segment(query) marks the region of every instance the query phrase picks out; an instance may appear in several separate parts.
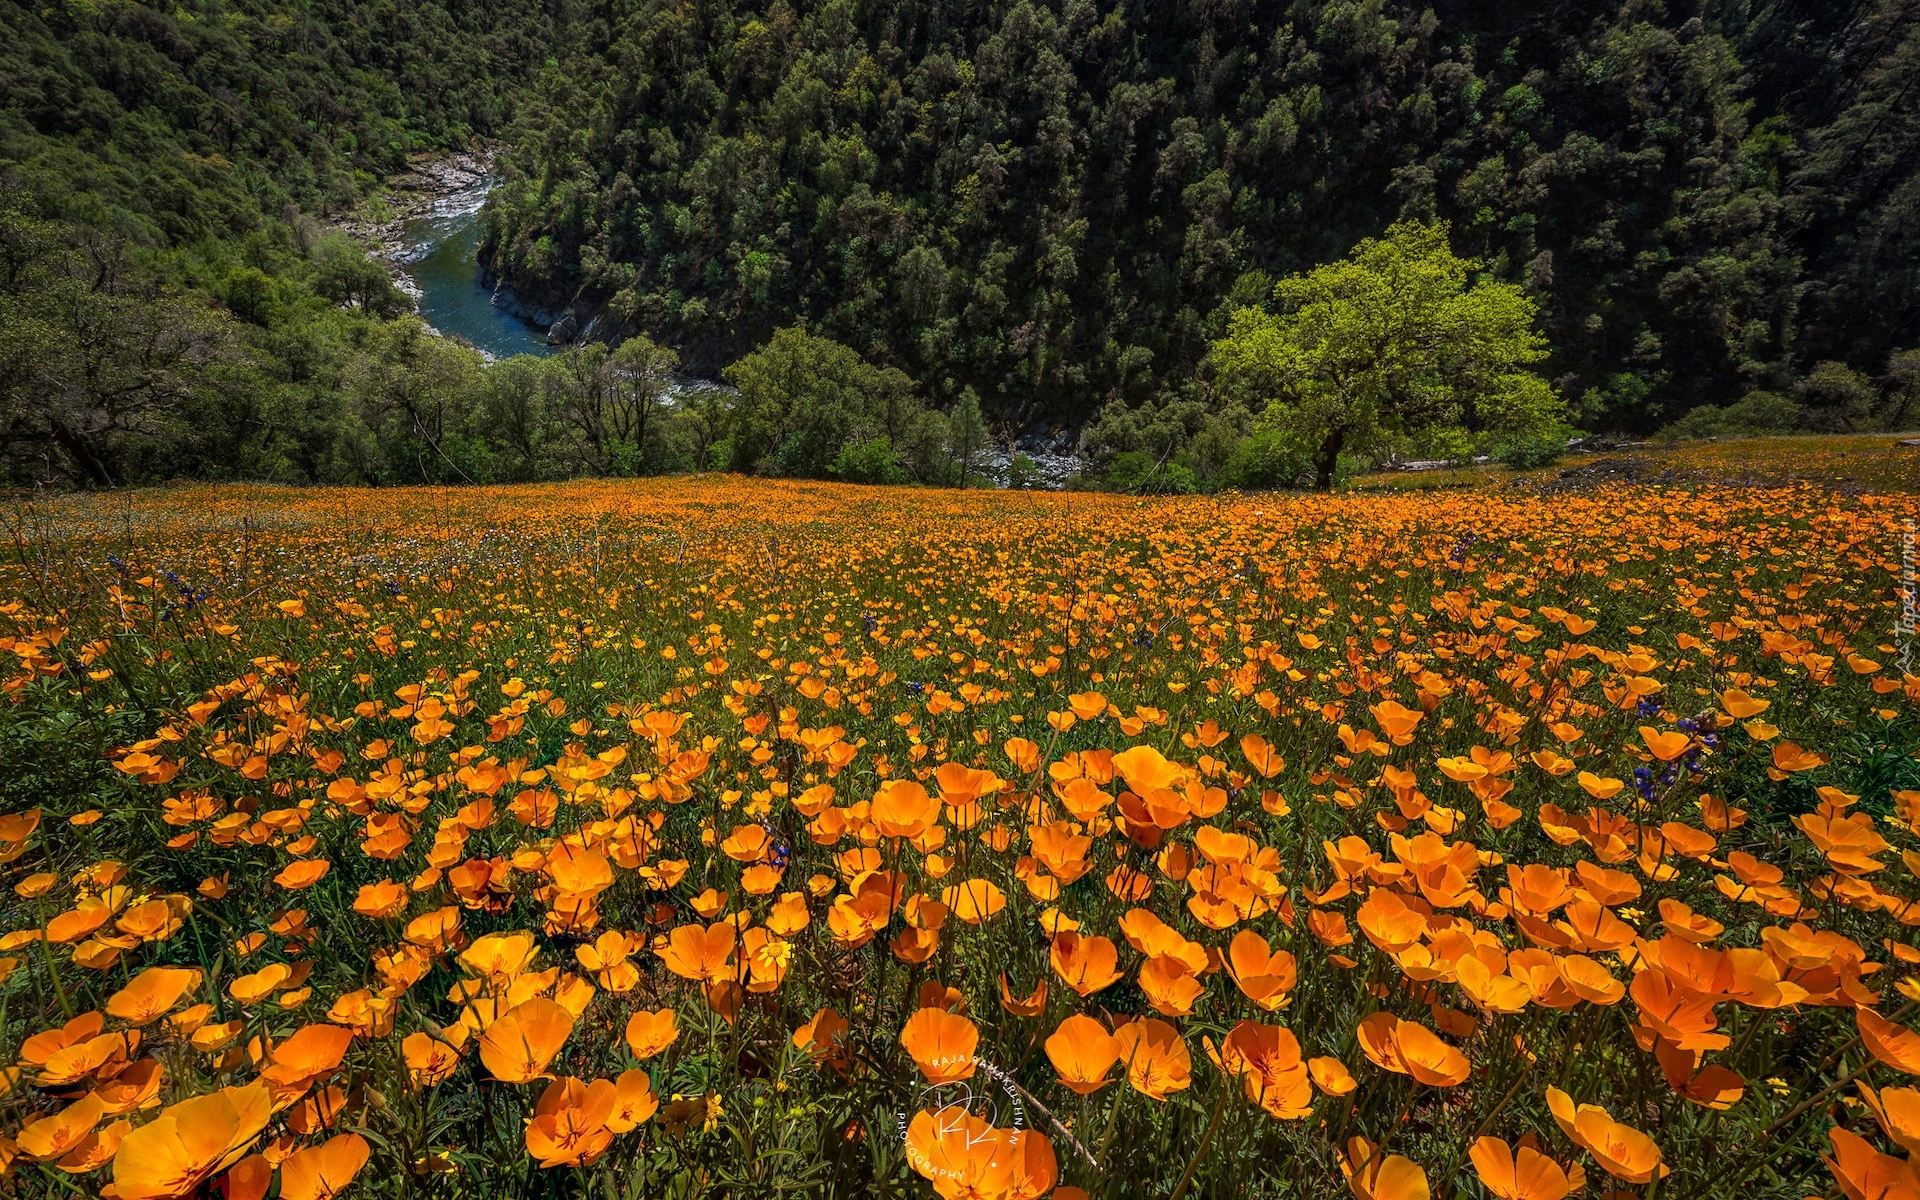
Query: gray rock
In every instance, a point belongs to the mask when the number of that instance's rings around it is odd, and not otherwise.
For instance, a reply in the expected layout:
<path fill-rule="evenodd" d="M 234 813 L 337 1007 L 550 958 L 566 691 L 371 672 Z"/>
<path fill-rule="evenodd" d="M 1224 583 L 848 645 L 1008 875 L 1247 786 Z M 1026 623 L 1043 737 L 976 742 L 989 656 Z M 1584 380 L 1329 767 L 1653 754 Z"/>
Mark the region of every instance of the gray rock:
<path fill-rule="evenodd" d="M 1040 441 L 1040 435 L 1028 434 L 1018 440 L 1019 451 L 1033 461 L 1037 472 L 1035 487 L 1041 490 L 1061 490 L 1074 477 L 1083 473 L 1090 464 L 1086 459 L 1074 454 L 1053 453 L 1046 450 L 1026 449 L 1024 443 L 1030 438 Z M 991 479 L 997 488 L 1008 487 L 1012 454 L 1000 447 L 983 454 L 975 465 L 974 471 Z M 1049 439 L 1043 444 L 1052 445 L 1057 443 Z"/>

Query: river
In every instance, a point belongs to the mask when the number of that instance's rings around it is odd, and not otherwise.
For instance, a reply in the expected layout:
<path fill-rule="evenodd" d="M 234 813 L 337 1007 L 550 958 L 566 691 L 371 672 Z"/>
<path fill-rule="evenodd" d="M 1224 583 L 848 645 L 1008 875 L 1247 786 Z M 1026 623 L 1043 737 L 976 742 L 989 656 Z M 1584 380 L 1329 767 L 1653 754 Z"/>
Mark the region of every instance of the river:
<path fill-rule="evenodd" d="M 482 233 L 479 212 L 494 181 L 489 179 L 442 197 L 425 212 L 403 222 L 399 249 L 393 258 L 405 277 L 400 285 L 416 298 L 420 317 L 440 333 L 464 339 L 493 359 L 525 354 L 545 356 L 558 349 L 548 344 L 544 332 L 495 305 L 490 291 L 482 282 L 477 253 Z"/>

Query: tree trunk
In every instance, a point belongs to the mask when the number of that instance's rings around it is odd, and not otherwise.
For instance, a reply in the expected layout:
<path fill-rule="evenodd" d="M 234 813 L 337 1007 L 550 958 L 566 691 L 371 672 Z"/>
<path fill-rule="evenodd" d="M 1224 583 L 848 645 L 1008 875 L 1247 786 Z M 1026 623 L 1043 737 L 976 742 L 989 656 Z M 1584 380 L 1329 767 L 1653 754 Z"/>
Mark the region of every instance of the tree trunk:
<path fill-rule="evenodd" d="M 113 487 L 115 483 L 111 470 L 88 438 L 58 419 L 50 420 L 50 431 L 55 442 L 65 451 L 72 462 L 84 472 L 90 482 L 101 487 Z"/>
<path fill-rule="evenodd" d="M 1337 428 L 1327 435 L 1315 456 L 1315 489 L 1321 492 L 1331 492 L 1339 455 L 1344 443 L 1345 429 Z"/>

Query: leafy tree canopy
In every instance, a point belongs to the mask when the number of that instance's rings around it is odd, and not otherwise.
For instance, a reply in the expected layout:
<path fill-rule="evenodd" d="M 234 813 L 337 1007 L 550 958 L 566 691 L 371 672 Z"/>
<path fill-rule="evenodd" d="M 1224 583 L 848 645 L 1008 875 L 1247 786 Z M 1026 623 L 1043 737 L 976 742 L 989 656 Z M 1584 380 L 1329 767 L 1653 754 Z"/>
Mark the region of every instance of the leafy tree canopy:
<path fill-rule="evenodd" d="M 825 476 L 845 445 L 885 438 L 894 447 L 910 439 L 924 412 L 909 378 L 897 369 L 874 367 L 850 348 L 796 326 L 776 331 L 767 344 L 729 366 L 723 375 L 740 393 L 733 414 L 732 468 L 742 471 L 816 477 Z"/>
<path fill-rule="evenodd" d="M 1563 415 L 1563 406 L 1549 383 L 1529 368 L 1547 358 L 1546 340 L 1535 327 L 1536 305 L 1517 285 L 1475 276 L 1483 264 L 1452 253 L 1445 223 L 1399 222 L 1380 239 L 1365 239 L 1345 258 L 1279 281 L 1272 294 L 1277 313 L 1247 306 L 1233 313 L 1226 337 L 1214 343 L 1211 353 L 1224 385 L 1264 406 L 1261 420 L 1313 458 L 1317 487 L 1330 488 L 1339 455 L 1345 450 L 1377 455 L 1446 426 L 1514 434 L 1547 430 Z"/>

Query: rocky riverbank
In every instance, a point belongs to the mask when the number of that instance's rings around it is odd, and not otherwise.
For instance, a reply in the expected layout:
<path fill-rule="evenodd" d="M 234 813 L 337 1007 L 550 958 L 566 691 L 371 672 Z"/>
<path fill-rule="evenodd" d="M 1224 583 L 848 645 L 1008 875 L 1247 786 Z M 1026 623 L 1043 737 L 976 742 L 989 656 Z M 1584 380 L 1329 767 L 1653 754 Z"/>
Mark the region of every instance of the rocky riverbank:
<path fill-rule="evenodd" d="M 396 286 L 420 304 L 424 291 L 414 269 L 435 250 L 433 243 L 420 241 L 420 225 L 444 219 L 469 217 L 478 212 L 496 178 L 493 168 L 494 149 L 490 147 L 475 151 L 416 156 L 405 173 L 389 179 L 387 192 L 338 223 L 338 227 L 361 243 L 370 254 L 390 265 Z M 479 284 L 491 292 L 492 307 L 537 331 L 546 344 L 555 346 L 602 340 L 617 340 L 620 332 L 601 312 L 570 309 L 555 310 L 526 303 L 479 268 L 476 273 Z"/>
<path fill-rule="evenodd" d="M 367 247 L 368 251 L 390 263 L 400 263 L 408 249 L 405 228 L 407 221 L 428 215 L 458 197 L 483 193 L 492 176 L 493 151 L 489 148 L 477 151 L 419 155 L 410 160 L 408 172 L 389 178 L 386 192 L 338 222 L 337 227 Z"/>

